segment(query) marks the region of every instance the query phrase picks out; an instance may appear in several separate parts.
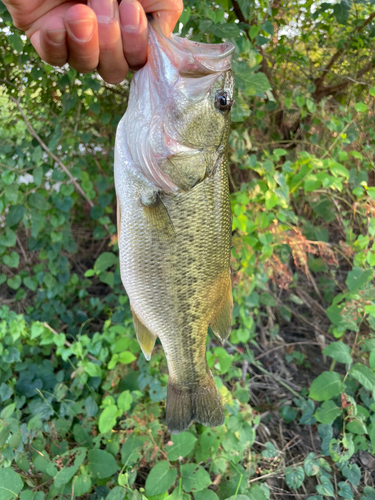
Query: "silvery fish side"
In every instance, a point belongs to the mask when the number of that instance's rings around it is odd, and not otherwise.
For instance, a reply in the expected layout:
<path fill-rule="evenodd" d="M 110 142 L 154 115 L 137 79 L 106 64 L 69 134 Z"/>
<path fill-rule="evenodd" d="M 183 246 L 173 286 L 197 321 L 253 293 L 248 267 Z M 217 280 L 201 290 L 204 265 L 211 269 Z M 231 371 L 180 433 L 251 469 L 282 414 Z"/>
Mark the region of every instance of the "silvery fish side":
<path fill-rule="evenodd" d="M 172 35 L 171 40 L 165 37 L 154 20 L 149 25 L 148 63 L 132 79 L 128 108 L 118 127 L 115 152 L 115 180 L 118 208 L 118 230 L 121 277 L 129 298 L 137 337 L 146 358 L 150 359 L 155 340 L 159 337 L 166 355 L 169 373 L 166 416 L 168 428 L 173 434 L 185 430 L 195 420 L 206 426 L 220 426 L 224 420 L 222 404 L 212 375 L 206 363 L 206 340 L 208 325 L 223 343 L 230 333 L 233 306 L 230 275 L 231 217 L 228 182 L 227 146 L 233 97 L 233 79 L 230 67 L 233 44 L 227 43 L 214 45 L 198 43 Z"/>

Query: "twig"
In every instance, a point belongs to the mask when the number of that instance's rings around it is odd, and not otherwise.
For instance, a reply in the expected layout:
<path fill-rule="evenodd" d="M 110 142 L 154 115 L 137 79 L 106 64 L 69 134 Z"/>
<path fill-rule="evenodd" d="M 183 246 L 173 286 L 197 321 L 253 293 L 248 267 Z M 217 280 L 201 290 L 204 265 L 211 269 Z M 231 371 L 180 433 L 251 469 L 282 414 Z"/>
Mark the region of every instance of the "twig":
<path fill-rule="evenodd" d="M 48 323 L 44 322 L 43 321 L 43 326 L 49 330 L 55 335 L 59 335 Z M 98 361 L 95 357 L 89 354 L 87 354 L 87 357 L 92 360 L 96 362 Z M 64 343 L 67 347 L 71 347 L 73 345 L 67 340 L 66 339 Z"/>
<path fill-rule="evenodd" d="M 16 233 L 16 240 L 20 248 L 24 258 L 25 262 L 28 263 L 28 260 L 27 255 L 24 249 L 20 240 L 19 236 Z"/>
<path fill-rule="evenodd" d="M 277 382 L 290 392 L 297 398 L 301 398 L 303 396 L 299 393 L 298 393 L 288 385 L 288 383 L 282 379 L 278 377 L 277 377 L 262 367 L 261 365 L 254 363 L 254 366 L 262 372 L 267 375 L 274 379 Z"/>
<path fill-rule="evenodd" d="M 350 42 L 352 41 L 352 37 L 354 34 L 358 33 L 364 29 L 371 21 L 375 17 L 375 13 L 372 13 L 364 22 L 363 24 L 355 29 L 352 36 L 349 37 L 348 42 L 342 47 L 333 55 L 328 63 L 324 69 L 321 76 L 315 80 L 316 89 L 315 93 L 318 94 L 318 91 L 323 90 L 322 87 L 323 82 L 326 76 L 330 70 L 348 47 Z"/>
<path fill-rule="evenodd" d="M 38 141 L 41 146 L 46 152 L 62 169 L 67 175 L 72 182 L 76 189 L 84 198 L 90 206 L 91 208 L 94 206 L 93 202 L 89 199 L 84 191 L 81 187 L 77 182 L 69 170 L 63 163 L 55 154 L 50 151 L 48 147 L 43 141 L 32 126 L 25 114 L 22 108 L 17 99 L 10 95 L 10 98 L 16 105 L 29 131 L 34 138 Z"/>
<path fill-rule="evenodd" d="M 261 354 L 254 358 L 254 362 L 274 351 L 287 347 L 289 347 L 297 345 L 321 345 L 317 342 L 306 341 L 302 341 L 300 342 L 290 343 L 281 345 L 269 350 L 266 352 Z"/>

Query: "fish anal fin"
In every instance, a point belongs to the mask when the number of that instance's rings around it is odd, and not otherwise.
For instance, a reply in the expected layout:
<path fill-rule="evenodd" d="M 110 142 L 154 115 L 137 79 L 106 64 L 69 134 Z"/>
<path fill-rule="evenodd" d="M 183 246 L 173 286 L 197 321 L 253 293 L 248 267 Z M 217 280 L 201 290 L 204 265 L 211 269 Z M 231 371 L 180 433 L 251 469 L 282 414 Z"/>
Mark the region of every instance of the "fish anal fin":
<path fill-rule="evenodd" d="M 137 338 L 145 358 L 149 361 L 151 357 L 152 351 L 157 337 L 146 328 L 141 322 L 138 318 L 134 311 L 132 310 L 134 325 L 135 330 Z"/>
<path fill-rule="evenodd" d="M 176 383 L 170 380 L 168 384 L 167 395 L 166 422 L 169 430 L 173 435 L 182 432 L 188 428 L 194 420 L 206 426 L 213 427 L 222 425 L 224 422 L 224 414 L 221 399 L 216 386 L 212 373 L 208 371 L 207 375 L 198 385 L 188 386 Z"/>
<path fill-rule="evenodd" d="M 169 241 L 173 239 L 175 234 L 173 224 L 167 209 L 160 196 L 157 192 L 152 192 L 150 193 L 144 193 L 141 198 L 141 202 L 147 220 L 151 228 L 155 233 L 159 239 Z"/>
<path fill-rule="evenodd" d="M 230 276 L 229 278 L 227 288 L 221 303 L 217 314 L 215 318 L 211 322 L 210 326 L 217 338 L 223 343 L 227 340 L 231 332 L 231 331 L 233 304 L 232 289 Z"/>

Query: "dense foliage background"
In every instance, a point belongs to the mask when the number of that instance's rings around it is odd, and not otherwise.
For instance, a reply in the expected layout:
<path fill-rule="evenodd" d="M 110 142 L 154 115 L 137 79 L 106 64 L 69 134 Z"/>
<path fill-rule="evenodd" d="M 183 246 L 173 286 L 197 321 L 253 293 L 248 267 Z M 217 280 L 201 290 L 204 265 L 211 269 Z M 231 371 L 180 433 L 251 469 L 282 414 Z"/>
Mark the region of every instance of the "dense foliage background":
<path fill-rule="evenodd" d="M 239 500 L 351 498 L 375 500 L 375 167 L 375 0 L 350 1 L 222 0 L 213 3 L 187 0 L 177 30 L 199 41 L 218 42 L 227 38 L 236 44 L 234 63 L 236 95 L 230 144 L 233 238 L 232 262 L 235 300 L 233 331 L 224 349 L 210 333 L 207 356 L 226 408 L 226 425 L 211 430 L 195 424 L 187 432 L 171 437 L 164 421 L 167 369 L 163 351 L 159 343 L 147 364 L 135 340 L 128 300 L 121 285 L 118 265 L 113 177 L 113 145 L 116 125 L 126 109 L 129 81 L 117 86 L 106 85 L 97 75 L 80 75 L 68 68 L 56 69 L 43 63 L 23 36 L 14 29 L 5 7 L 0 3 L 0 500 L 41 500 L 45 498 L 129 500 Z"/>

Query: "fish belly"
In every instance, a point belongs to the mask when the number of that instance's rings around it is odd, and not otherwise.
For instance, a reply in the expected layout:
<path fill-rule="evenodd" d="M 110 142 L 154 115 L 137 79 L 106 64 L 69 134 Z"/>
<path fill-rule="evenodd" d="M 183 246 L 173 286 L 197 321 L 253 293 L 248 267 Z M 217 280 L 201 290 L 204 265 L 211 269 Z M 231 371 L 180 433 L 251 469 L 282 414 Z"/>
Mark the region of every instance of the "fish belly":
<path fill-rule="evenodd" d="M 225 158 L 221 158 L 213 175 L 186 192 L 173 195 L 158 195 L 153 197 L 151 188 L 129 168 L 123 168 L 116 175 L 116 187 L 121 205 L 121 220 L 119 234 L 121 277 L 129 298 L 133 313 L 141 325 L 152 336 L 159 337 L 166 355 L 169 372 L 169 383 L 167 401 L 167 422 L 172 432 L 178 432 L 186 428 L 194 418 L 207 425 L 218 425 L 223 419 L 221 404 L 213 379 L 206 362 L 206 338 L 208 325 L 214 322 L 225 305 L 231 310 L 231 284 L 229 264 L 231 236 L 231 216 L 227 172 Z M 204 406 L 200 413 L 194 406 Z"/>

